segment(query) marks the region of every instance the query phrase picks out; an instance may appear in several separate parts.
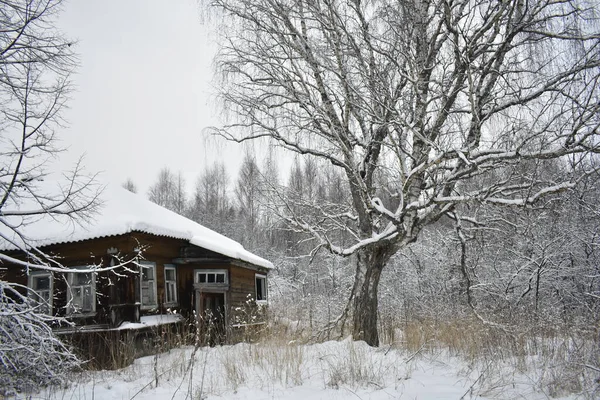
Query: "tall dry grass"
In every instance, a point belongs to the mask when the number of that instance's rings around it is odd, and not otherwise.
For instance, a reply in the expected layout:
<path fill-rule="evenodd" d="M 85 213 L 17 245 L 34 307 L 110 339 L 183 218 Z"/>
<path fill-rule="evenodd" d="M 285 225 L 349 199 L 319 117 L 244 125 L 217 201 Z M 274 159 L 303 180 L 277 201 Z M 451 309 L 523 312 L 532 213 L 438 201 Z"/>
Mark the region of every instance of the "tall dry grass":
<path fill-rule="evenodd" d="M 549 397 L 557 397 L 574 394 L 586 399 L 599 398 L 600 371 L 596 369 L 600 362 L 599 344 L 589 332 L 550 330 L 507 332 L 486 325 L 473 318 L 457 318 L 453 320 L 404 320 L 400 323 L 384 320 L 380 329 L 382 342 L 379 349 L 370 348 L 363 342 L 355 342 L 347 338 L 340 343 L 314 341 L 316 331 L 310 331 L 310 325 L 298 320 L 274 319 L 252 337 L 252 342 L 225 346 L 205 346 L 205 340 L 190 328 L 189 333 L 157 336 L 157 340 L 166 342 L 154 344 L 158 354 L 138 359 L 130 366 L 118 371 L 107 371 L 106 381 L 111 381 L 113 375 L 131 382 L 143 380 L 140 392 L 154 388 L 168 387 L 173 393 L 180 392 L 191 398 L 203 398 L 209 395 L 220 395 L 246 388 L 269 390 L 274 387 L 289 388 L 312 383 L 316 380 L 323 383 L 323 389 L 338 388 L 368 388 L 374 390 L 401 385 L 409 380 L 421 361 L 428 365 L 460 361 L 461 371 L 457 379 L 472 382 L 468 392 L 474 397 L 484 395 L 493 398 L 507 398 L 506 391 L 517 387 L 526 388 L 536 395 L 543 393 Z"/>
<path fill-rule="evenodd" d="M 585 398 L 594 399 L 600 397 L 600 340 L 597 331 L 590 331 L 537 328 L 507 330 L 488 325 L 474 318 L 457 319 L 448 321 L 418 320 L 408 321 L 396 327 L 384 320 L 382 341 L 393 347 L 415 353 L 425 353 L 430 354 L 446 350 L 449 355 L 459 357 L 473 365 L 484 366 L 488 374 L 505 375 L 508 379 L 517 372 L 531 375 L 531 383 L 535 388 L 551 397 L 556 397 L 577 394 Z"/>

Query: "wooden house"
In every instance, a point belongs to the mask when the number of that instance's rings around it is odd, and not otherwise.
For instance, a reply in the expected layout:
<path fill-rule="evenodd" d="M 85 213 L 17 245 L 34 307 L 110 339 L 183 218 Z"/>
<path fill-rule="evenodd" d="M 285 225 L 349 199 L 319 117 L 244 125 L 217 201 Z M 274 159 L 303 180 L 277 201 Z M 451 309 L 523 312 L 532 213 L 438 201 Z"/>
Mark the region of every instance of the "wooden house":
<path fill-rule="evenodd" d="M 25 226 L 28 235 L 42 251 L 53 256 L 61 265 L 55 271 L 27 269 L 16 265 L 4 265 L 2 280 L 17 283 L 27 288 L 28 299 L 37 303 L 42 311 L 65 318 L 73 324 L 55 327 L 58 333 L 123 331 L 176 322 L 185 317 L 199 316 L 203 322 L 210 321 L 221 340 L 237 328 L 262 323 L 260 309 L 268 300 L 267 282 L 269 270 L 274 267 L 270 262 L 246 250 L 238 243 L 186 218 L 157 205 L 120 187 L 107 186 L 103 193 L 103 205 L 90 223 L 83 225 L 64 224 L 55 219 L 42 218 Z M 25 255 L 15 251 L 6 243 L 1 243 L 0 250 L 17 258 L 27 259 Z"/>

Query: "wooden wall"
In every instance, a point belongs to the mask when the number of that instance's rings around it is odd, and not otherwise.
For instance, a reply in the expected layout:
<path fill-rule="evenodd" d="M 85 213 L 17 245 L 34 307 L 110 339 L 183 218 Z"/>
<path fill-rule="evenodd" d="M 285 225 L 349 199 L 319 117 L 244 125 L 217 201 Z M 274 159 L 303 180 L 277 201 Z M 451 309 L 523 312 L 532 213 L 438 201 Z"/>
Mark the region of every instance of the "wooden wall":
<path fill-rule="evenodd" d="M 80 242 L 49 246 L 43 250 L 59 258 L 63 265 L 69 267 L 82 267 L 93 265 L 108 267 L 112 257 L 107 252 L 118 250 L 117 256 L 122 261 L 132 260 L 137 254 L 136 250 L 141 249 L 141 261 L 148 261 L 156 263 L 157 298 L 159 306 L 156 310 L 142 310 L 142 314 L 162 313 L 166 311 L 163 304 L 165 299 L 164 265 L 176 263 L 178 303 L 174 309 L 185 316 L 189 315 L 195 306 L 194 271 L 198 269 L 223 269 L 228 270 L 230 289 L 226 296 L 230 323 L 239 320 L 247 312 L 248 300 L 255 298 L 255 273 L 266 274 L 265 270 L 259 271 L 235 265 L 223 256 L 201 249 L 190 247 L 188 241 L 139 233 L 132 233 L 123 235 L 94 239 Z M 110 324 L 111 312 L 117 306 L 134 306 L 139 300 L 139 276 L 137 267 L 129 263 L 130 272 L 123 268 L 117 270 L 98 273 L 96 284 L 96 315 L 90 318 L 76 319 L 77 324 Z M 54 299 L 53 310 L 56 315 L 66 315 L 67 289 L 66 276 L 54 275 Z M 23 269 L 17 266 L 9 266 L 4 272 L 0 271 L 4 279 L 27 286 L 27 277 Z M 120 317 L 130 321 L 132 315 L 128 314 Z"/>

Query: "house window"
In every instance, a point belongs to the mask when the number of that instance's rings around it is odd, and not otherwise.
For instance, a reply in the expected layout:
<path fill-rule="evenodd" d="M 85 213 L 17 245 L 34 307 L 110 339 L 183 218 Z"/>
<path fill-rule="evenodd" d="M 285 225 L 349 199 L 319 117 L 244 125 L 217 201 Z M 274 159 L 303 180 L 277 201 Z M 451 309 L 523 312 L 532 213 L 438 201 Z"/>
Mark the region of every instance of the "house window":
<path fill-rule="evenodd" d="M 211 284 L 220 285 L 228 284 L 227 270 L 201 270 L 196 272 L 196 283 L 213 285 Z"/>
<path fill-rule="evenodd" d="M 70 314 L 85 314 L 94 313 L 96 309 L 95 273 L 91 272 L 76 272 L 68 274 L 68 282 L 69 286 L 68 295 L 68 310 Z"/>
<path fill-rule="evenodd" d="M 52 314 L 52 302 L 53 298 L 52 294 L 53 290 L 53 279 L 51 274 L 46 272 L 41 273 L 34 273 L 28 276 L 28 287 L 31 289 L 28 292 L 28 296 L 32 302 L 37 308 L 40 313 L 48 314 Z"/>
<path fill-rule="evenodd" d="M 141 309 L 148 309 L 157 307 L 156 273 L 156 263 L 144 262 L 140 264 L 140 277 L 141 283 L 140 287 Z"/>
<path fill-rule="evenodd" d="M 169 305 L 173 305 L 177 303 L 177 292 L 176 275 L 176 271 L 175 267 L 171 266 L 165 266 L 165 303 Z"/>
<path fill-rule="evenodd" d="M 256 299 L 257 302 L 262 301 L 267 301 L 267 279 L 265 275 L 256 274 L 255 277 Z"/>

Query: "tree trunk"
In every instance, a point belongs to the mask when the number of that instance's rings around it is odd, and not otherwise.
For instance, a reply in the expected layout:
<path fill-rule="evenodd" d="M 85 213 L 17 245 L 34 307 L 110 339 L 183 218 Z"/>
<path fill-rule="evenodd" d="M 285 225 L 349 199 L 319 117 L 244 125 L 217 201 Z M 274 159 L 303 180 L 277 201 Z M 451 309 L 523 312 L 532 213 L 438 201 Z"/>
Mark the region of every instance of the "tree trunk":
<path fill-rule="evenodd" d="M 383 247 L 370 248 L 359 251 L 357 257 L 356 275 L 352 294 L 353 304 L 353 340 L 363 340 L 371 346 L 379 346 L 378 325 L 378 287 L 382 270 L 389 259 L 390 249 L 391 246 L 381 246 Z"/>

